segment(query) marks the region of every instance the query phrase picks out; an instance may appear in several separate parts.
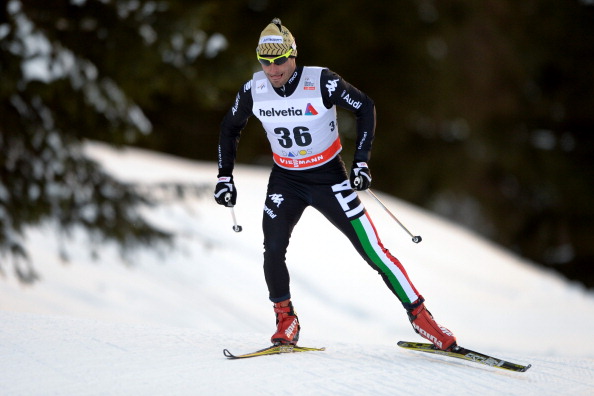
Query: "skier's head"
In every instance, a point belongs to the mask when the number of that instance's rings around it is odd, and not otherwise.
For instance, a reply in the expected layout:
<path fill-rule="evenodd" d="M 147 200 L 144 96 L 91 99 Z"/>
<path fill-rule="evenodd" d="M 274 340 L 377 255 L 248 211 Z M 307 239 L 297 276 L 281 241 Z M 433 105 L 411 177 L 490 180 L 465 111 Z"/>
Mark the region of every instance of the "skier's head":
<path fill-rule="evenodd" d="M 258 59 L 262 66 L 262 68 L 271 84 L 275 87 L 282 87 L 289 79 L 294 72 L 296 67 L 295 57 L 297 56 L 297 49 L 294 37 L 286 27 L 282 25 L 280 19 L 274 18 L 261 33 L 257 48 L 256 49 Z"/>
<path fill-rule="evenodd" d="M 297 57 L 297 48 L 295 40 L 292 34 L 286 27 L 281 24 L 281 20 L 278 18 L 274 18 L 261 33 L 256 51 L 258 56 L 267 57 L 275 57 L 289 53 L 291 57 Z"/>

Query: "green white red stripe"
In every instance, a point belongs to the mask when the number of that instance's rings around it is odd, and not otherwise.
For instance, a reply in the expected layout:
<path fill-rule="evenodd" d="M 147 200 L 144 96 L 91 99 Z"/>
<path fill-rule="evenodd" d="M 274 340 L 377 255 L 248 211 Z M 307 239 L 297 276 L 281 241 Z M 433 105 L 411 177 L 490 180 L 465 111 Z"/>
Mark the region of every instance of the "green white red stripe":
<path fill-rule="evenodd" d="M 386 277 L 392 289 L 403 303 L 412 303 L 418 299 L 419 295 L 416 289 L 409 279 L 407 274 L 400 262 L 385 248 L 381 242 L 374 226 L 366 211 L 363 216 L 351 221 L 354 228 L 366 254 L 373 263 Z"/>

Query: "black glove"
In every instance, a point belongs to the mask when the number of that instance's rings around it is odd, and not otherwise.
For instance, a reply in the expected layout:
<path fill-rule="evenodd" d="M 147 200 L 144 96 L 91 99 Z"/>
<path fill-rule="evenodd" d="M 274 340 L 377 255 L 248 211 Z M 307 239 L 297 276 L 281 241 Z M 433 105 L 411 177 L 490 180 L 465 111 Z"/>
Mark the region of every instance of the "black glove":
<path fill-rule="evenodd" d="M 215 200 L 219 205 L 223 205 L 227 207 L 233 207 L 236 203 L 237 195 L 237 191 L 234 184 L 233 180 L 233 176 L 225 176 L 223 177 L 219 177 L 215 188 L 214 195 Z"/>
<path fill-rule="evenodd" d="M 363 162 L 354 162 L 351 169 L 350 176 L 350 182 L 352 188 L 358 191 L 362 191 L 368 189 L 370 186 L 372 178 L 367 163 Z"/>

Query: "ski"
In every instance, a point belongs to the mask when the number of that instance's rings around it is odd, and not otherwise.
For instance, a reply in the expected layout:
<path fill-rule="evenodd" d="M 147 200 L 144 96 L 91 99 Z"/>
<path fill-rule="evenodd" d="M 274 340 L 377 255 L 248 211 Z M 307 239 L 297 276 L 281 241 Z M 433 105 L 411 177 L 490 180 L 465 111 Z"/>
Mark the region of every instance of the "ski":
<path fill-rule="evenodd" d="M 456 345 L 451 351 L 444 351 L 437 348 L 432 343 L 425 343 L 413 342 L 399 341 L 398 346 L 410 350 L 435 354 L 461 359 L 497 368 L 518 372 L 525 372 L 531 367 L 531 363 L 526 366 L 514 363 L 464 348 Z"/>
<path fill-rule="evenodd" d="M 229 359 L 240 359 L 249 358 L 268 355 L 288 353 L 304 352 L 309 351 L 324 351 L 326 347 L 318 348 L 308 347 L 304 347 L 292 345 L 272 345 L 272 346 L 253 352 L 240 355 L 235 355 L 231 353 L 228 349 L 223 349 L 223 355 Z"/>

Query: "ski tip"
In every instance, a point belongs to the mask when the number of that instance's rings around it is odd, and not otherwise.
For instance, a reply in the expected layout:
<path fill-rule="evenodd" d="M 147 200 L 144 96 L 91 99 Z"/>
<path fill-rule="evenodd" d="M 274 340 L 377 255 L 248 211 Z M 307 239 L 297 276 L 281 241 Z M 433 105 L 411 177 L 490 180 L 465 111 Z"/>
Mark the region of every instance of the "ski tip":
<path fill-rule="evenodd" d="M 305 347 L 295 346 L 295 350 L 298 351 L 325 351 L 326 349 L 326 347 Z"/>

